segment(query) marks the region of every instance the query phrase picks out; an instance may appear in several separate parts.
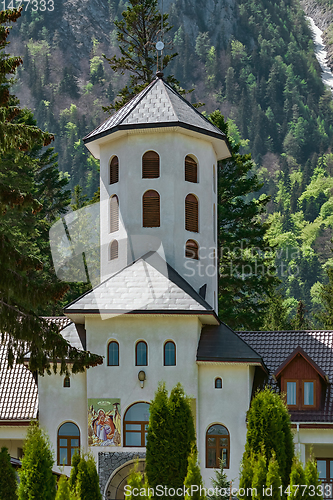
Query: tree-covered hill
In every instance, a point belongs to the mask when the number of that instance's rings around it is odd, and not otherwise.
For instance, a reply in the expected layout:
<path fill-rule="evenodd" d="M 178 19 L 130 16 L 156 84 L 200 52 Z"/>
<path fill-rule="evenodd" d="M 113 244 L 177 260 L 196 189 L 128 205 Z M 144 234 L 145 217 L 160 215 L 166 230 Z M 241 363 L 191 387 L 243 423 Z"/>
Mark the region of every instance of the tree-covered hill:
<path fill-rule="evenodd" d="M 264 184 L 259 194 L 269 194 L 271 198 L 266 218 L 273 223 L 267 235 L 267 247 L 276 245 L 278 271 L 289 306 L 295 310 L 298 300 L 303 300 L 308 310 L 315 311 L 318 301 L 318 283 L 325 280 L 325 269 L 331 258 L 330 245 L 333 223 L 333 108 L 331 92 L 325 89 L 320 77 L 320 68 L 315 57 L 311 33 L 299 0 L 168 0 L 164 4 L 174 29 L 166 36 L 167 48 L 179 53 L 167 70 L 178 78 L 183 88 L 196 88 L 189 98 L 194 102 L 203 100 L 207 113 L 219 108 L 228 121 L 234 140 L 241 143 L 243 152 L 251 152 L 255 163 L 254 168 Z M 59 168 L 70 180 L 71 188 L 79 183 L 90 198 L 96 190 L 98 182 L 98 164 L 83 146 L 82 137 L 106 117 L 101 108 L 113 101 L 119 90 L 127 82 L 127 77 L 113 73 L 103 56 L 119 55 L 114 20 L 120 18 L 126 2 L 115 0 L 56 0 L 53 11 L 35 12 L 27 8 L 12 33 L 11 52 L 22 55 L 24 61 L 15 90 L 23 104 L 33 108 L 39 126 L 55 134 L 55 147 L 59 154 Z"/>

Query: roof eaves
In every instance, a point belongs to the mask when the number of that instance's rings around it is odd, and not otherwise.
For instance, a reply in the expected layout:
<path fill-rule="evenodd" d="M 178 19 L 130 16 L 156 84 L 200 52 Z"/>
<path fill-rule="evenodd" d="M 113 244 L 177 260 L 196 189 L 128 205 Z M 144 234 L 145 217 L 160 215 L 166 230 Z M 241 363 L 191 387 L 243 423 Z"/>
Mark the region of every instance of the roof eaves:
<path fill-rule="evenodd" d="M 276 379 L 280 376 L 282 372 L 293 359 L 299 354 L 313 367 L 326 383 L 328 383 L 329 379 L 327 375 L 323 371 L 312 359 L 303 349 L 301 346 L 298 346 L 285 360 L 275 371 L 273 375 L 274 375 Z"/>

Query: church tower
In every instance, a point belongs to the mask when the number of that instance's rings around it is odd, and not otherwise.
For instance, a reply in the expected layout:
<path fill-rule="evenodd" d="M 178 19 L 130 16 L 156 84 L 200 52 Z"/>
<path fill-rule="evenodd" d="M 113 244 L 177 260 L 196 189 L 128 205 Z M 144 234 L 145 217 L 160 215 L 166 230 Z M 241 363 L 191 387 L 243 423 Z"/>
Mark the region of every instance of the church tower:
<path fill-rule="evenodd" d="M 217 313 L 217 161 L 230 156 L 225 135 L 164 81 L 162 73 L 158 73 L 156 78 L 147 87 L 120 110 L 84 138 L 84 143 L 93 155 L 100 160 L 100 247 L 101 281 L 113 275 L 150 251 L 157 251 L 212 307 Z"/>

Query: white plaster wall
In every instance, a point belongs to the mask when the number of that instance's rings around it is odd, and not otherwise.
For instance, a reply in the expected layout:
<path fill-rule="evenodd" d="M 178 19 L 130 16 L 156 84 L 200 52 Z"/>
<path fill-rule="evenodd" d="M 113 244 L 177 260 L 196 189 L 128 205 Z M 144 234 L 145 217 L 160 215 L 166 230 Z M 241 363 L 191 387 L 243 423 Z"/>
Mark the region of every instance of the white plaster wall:
<path fill-rule="evenodd" d="M 67 466 L 59 468 L 56 463 L 57 461 L 57 433 L 60 426 L 65 422 L 69 421 L 75 423 L 80 429 L 81 448 L 87 451 L 87 410 L 86 373 L 79 373 L 70 377 L 70 387 L 63 387 L 64 377 L 57 374 L 47 375 L 38 378 L 39 406 L 39 420 L 41 427 L 45 429 L 48 433 L 53 451 L 55 461 L 54 470 L 69 475 L 71 467 Z"/>
<path fill-rule="evenodd" d="M 202 135 L 202 139 L 170 130 L 152 129 L 148 131 L 136 131 L 115 140 L 111 135 L 110 140 L 101 145 L 101 160 L 100 164 L 101 180 L 101 274 L 102 278 L 112 274 L 148 251 L 152 249 L 148 236 L 157 238 L 162 242 L 167 262 L 173 267 L 198 291 L 203 284 L 207 283 L 207 301 L 216 308 L 214 297 L 217 291 L 216 263 L 213 257 L 213 248 L 217 253 L 216 230 L 213 226 L 213 205 L 217 207 L 216 186 L 213 186 L 213 165 L 217 165 L 216 156 L 209 138 Z M 142 228 L 142 196 L 149 188 L 159 192 L 160 196 L 161 224 L 160 228 Z M 185 231 L 185 198 L 191 192 L 199 198 L 199 233 Z M 155 150 L 160 156 L 160 177 L 156 179 L 142 179 L 142 155 L 149 150 Z M 109 200 L 114 193 L 118 196 L 121 220 L 119 232 L 110 233 Z M 198 183 L 185 182 L 184 169 L 184 161 L 187 154 L 193 154 L 198 159 Z M 196 239 L 201 249 L 200 261 L 185 258 L 185 244 L 188 239 Z M 109 185 L 109 161 L 115 154 L 119 159 L 119 183 Z M 109 261 L 108 250 L 110 242 L 116 238 L 119 242 L 119 258 L 117 262 Z M 126 235 L 147 235 L 133 252 L 132 246 L 126 240 Z"/>
<path fill-rule="evenodd" d="M 212 363 L 199 365 L 199 388 L 198 392 L 199 410 L 198 445 L 199 457 L 204 484 L 207 488 L 211 486 L 211 477 L 215 478 L 214 469 L 206 467 L 206 431 L 214 423 L 222 424 L 228 429 L 230 437 L 230 448 L 229 469 L 225 469 L 228 479 L 233 481 L 233 486 L 238 488 L 240 463 L 243 454 L 246 438 L 246 413 L 249 407 L 252 387 L 251 380 L 253 376 L 247 364 L 232 364 Z M 222 389 L 215 389 L 215 377 L 222 377 Z"/>
<path fill-rule="evenodd" d="M 196 317 L 151 316 L 135 316 L 123 315 L 114 318 L 105 320 L 97 319 L 91 317 L 86 319 L 87 339 L 87 349 L 105 356 L 104 364 L 87 371 L 87 398 L 121 398 L 121 414 L 122 420 L 127 408 L 135 402 L 150 402 L 154 397 L 159 381 L 165 381 L 167 389 L 171 390 L 177 383 L 181 382 L 187 395 L 198 400 L 198 370 L 196 362 L 196 354 L 201 325 Z M 148 366 L 135 366 L 135 345 L 138 340 L 145 340 L 148 345 Z M 163 366 L 163 347 L 166 340 L 173 340 L 176 345 L 176 366 Z M 107 366 L 107 345 L 110 340 L 116 340 L 119 344 L 119 366 Z M 143 448 L 120 447 L 90 447 L 96 459 L 99 451 L 139 451 Z M 141 369 L 146 372 L 146 380 L 142 390 L 137 375 Z M 122 445 L 123 443 L 123 426 L 122 428 Z"/>
<path fill-rule="evenodd" d="M 28 427 L 26 426 L 4 426 L 0 428 L 0 449 L 4 447 L 8 448 L 8 451 L 11 457 L 15 458 L 19 458 L 18 448 L 23 449 L 24 442 L 25 440 Z"/>

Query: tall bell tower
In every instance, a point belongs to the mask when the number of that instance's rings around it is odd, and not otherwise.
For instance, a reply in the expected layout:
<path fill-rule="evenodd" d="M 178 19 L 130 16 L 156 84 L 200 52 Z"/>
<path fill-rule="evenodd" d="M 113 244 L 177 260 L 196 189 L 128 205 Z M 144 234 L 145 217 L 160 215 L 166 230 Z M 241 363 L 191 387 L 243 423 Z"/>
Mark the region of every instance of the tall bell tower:
<path fill-rule="evenodd" d="M 116 273 L 149 251 L 156 251 L 217 311 L 217 161 L 230 156 L 225 135 L 211 123 L 178 93 L 163 80 L 163 74 L 159 71 L 156 78 L 136 97 L 84 138 L 85 145 L 94 156 L 100 160 L 100 245 L 101 281 Z"/>

